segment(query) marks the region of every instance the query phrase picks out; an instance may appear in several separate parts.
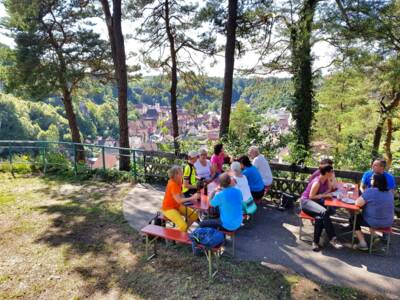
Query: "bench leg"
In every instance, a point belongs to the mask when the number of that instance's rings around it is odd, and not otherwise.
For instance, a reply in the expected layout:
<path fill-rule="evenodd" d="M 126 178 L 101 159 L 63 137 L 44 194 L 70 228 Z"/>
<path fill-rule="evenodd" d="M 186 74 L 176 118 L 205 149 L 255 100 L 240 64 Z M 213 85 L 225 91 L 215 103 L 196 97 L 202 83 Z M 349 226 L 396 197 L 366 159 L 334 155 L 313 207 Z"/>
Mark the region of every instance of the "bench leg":
<path fill-rule="evenodd" d="M 357 212 L 355 212 L 354 215 L 353 226 L 352 233 L 352 237 L 351 248 L 353 249 L 354 244 L 354 240 L 355 230 L 356 222 Z M 372 249 L 371 247 L 370 251 Z"/>
<path fill-rule="evenodd" d="M 371 229 L 370 231 L 370 243 L 369 250 L 369 254 L 372 254 L 373 240 L 374 233 Z"/>
<path fill-rule="evenodd" d="M 235 234 L 234 234 L 231 236 L 232 240 L 232 255 L 234 258 L 235 254 Z"/>
<path fill-rule="evenodd" d="M 301 242 L 302 238 L 302 232 L 303 222 L 301 218 L 299 218 L 299 224 L 300 222 L 299 231 L 299 239 Z"/>
<path fill-rule="evenodd" d="M 390 243 L 391 234 L 389 233 L 387 237 L 387 241 L 386 250 L 385 252 L 387 252 L 384 254 L 388 255 L 389 251 Z"/>
<path fill-rule="evenodd" d="M 157 237 L 156 237 L 151 240 L 150 239 L 148 235 L 146 235 L 146 246 L 145 251 L 147 259 L 147 261 L 151 260 L 153 258 L 157 255 Z M 152 243 L 153 243 L 153 254 L 149 256 L 149 248 Z"/>

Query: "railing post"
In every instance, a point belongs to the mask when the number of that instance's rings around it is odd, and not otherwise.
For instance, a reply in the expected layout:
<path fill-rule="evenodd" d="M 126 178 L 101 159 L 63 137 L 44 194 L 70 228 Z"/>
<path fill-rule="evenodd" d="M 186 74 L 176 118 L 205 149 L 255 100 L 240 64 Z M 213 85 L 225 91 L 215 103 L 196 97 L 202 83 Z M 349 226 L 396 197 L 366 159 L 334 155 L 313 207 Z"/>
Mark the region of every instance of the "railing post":
<path fill-rule="evenodd" d="M 102 160 L 103 170 L 107 169 L 106 168 L 105 163 L 105 148 L 106 147 L 102 146 Z"/>
<path fill-rule="evenodd" d="M 11 171 L 11 173 L 13 173 L 13 169 L 12 154 L 12 147 L 10 142 L 9 144 L 9 152 L 8 150 L 9 154 L 9 160 Z"/>
<path fill-rule="evenodd" d="M 134 149 L 133 151 L 132 158 L 133 165 L 133 169 L 134 179 L 136 183 L 137 181 L 137 176 L 136 161 L 136 154 Z"/>
<path fill-rule="evenodd" d="M 144 151 L 143 154 L 143 162 L 144 176 L 144 180 L 146 183 L 146 155 Z"/>
<path fill-rule="evenodd" d="M 74 142 L 73 144 L 74 160 L 74 174 L 77 175 L 77 152 L 76 145 Z"/>
<path fill-rule="evenodd" d="M 47 144 L 44 144 L 43 153 L 43 171 L 44 175 L 46 174 L 47 166 Z"/>

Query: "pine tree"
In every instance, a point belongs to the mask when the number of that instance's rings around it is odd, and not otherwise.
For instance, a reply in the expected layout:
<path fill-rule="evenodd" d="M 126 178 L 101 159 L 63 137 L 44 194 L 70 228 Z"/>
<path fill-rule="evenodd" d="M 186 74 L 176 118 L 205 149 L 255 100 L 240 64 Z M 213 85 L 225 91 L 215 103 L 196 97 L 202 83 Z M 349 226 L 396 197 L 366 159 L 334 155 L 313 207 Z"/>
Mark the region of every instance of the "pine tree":
<path fill-rule="evenodd" d="M 11 87 L 17 94 L 24 93 L 35 99 L 42 100 L 48 97 L 60 97 L 64 105 L 66 115 L 69 125 L 73 142 L 80 143 L 81 139 L 73 104 L 73 94 L 79 86 L 80 82 L 88 75 L 95 76 L 102 76 L 109 71 L 107 63 L 109 55 L 107 51 L 107 43 L 100 38 L 91 28 L 92 24 L 88 20 L 92 12 L 87 1 L 51 1 L 27 0 L 15 1 L 7 0 L 3 2 L 8 14 L 5 20 L 5 27 L 9 29 L 10 35 L 14 38 L 16 45 L 16 64 L 12 72 L 13 79 Z M 77 146 L 76 160 L 84 160 L 84 152 L 83 147 Z"/>

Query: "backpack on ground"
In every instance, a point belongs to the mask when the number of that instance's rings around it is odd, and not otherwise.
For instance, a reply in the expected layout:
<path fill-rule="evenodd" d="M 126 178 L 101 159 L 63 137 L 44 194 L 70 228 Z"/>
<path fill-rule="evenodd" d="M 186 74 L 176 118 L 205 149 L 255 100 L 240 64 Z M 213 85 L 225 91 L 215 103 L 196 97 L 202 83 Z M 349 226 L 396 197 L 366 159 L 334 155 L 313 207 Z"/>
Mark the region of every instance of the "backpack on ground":
<path fill-rule="evenodd" d="M 294 203 L 296 202 L 297 198 L 296 196 L 291 194 L 285 193 L 283 192 L 281 195 L 280 200 L 278 205 L 278 209 L 283 211 L 284 210 L 290 209 L 294 207 Z"/>
<path fill-rule="evenodd" d="M 166 224 L 165 220 L 161 217 L 161 213 L 159 212 L 157 212 L 155 216 L 150 220 L 148 224 L 149 224 L 165 227 L 166 225 Z"/>
<path fill-rule="evenodd" d="M 223 243 L 225 239 L 224 234 L 216 229 L 214 228 L 209 227 L 206 227 L 202 228 L 198 228 L 193 231 L 189 236 L 192 242 L 192 248 L 194 255 L 198 255 L 199 251 L 198 250 L 197 245 L 201 245 L 205 247 L 206 249 L 210 249 L 219 245 Z"/>

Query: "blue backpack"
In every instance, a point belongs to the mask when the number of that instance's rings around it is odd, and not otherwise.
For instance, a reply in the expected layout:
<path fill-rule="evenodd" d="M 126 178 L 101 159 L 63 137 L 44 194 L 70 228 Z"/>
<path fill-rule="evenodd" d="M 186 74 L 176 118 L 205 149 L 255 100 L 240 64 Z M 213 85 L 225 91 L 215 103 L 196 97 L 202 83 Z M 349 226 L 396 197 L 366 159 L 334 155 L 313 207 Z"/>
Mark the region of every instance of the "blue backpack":
<path fill-rule="evenodd" d="M 225 238 L 223 233 L 219 231 L 216 229 L 208 227 L 203 227 L 205 228 L 198 228 L 194 230 L 195 231 L 190 234 L 190 238 L 192 242 L 192 244 L 193 252 L 196 253 L 196 246 L 200 244 L 201 245 L 205 247 L 206 249 L 210 249 L 219 245 L 223 243 Z"/>

